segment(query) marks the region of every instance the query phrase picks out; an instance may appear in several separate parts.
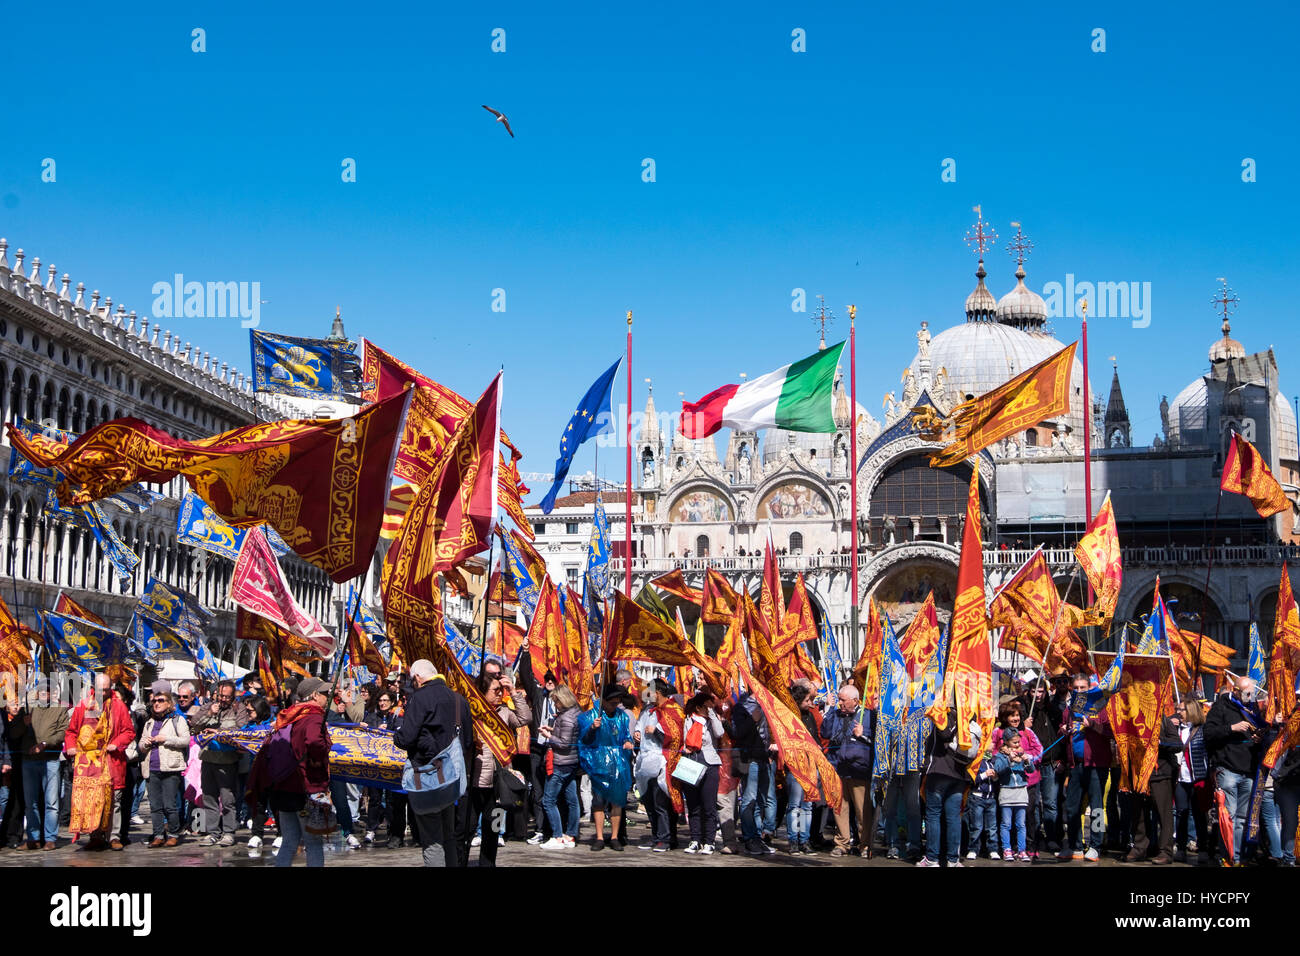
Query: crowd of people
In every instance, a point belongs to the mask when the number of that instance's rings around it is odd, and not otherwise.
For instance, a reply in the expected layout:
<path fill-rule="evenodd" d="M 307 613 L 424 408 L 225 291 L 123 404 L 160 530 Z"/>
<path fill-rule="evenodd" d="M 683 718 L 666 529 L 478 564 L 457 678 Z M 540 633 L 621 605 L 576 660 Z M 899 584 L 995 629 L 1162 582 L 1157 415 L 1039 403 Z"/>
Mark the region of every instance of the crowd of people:
<path fill-rule="evenodd" d="M 122 850 L 135 830 L 150 848 L 172 848 L 187 840 L 260 854 L 268 837 L 278 865 L 291 865 L 300 847 L 308 865 L 323 865 L 327 852 L 418 845 L 430 866 L 493 865 L 501 847 L 523 842 L 547 850 L 624 851 L 630 813 L 644 813 L 648 832 L 636 845 L 650 853 L 879 855 L 932 868 L 984 857 L 1010 863 L 1095 861 L 1108 854 L 1128 862 L 1293 866 L 1300 791 L 1300 747 L 1284 752 L 1270 773 L 1260 763 L 1282 724 L 1264 719 L 1254 682 L 1243 677 L 1213 700 L 1181 699 L 1159 729 L 1158 754 L 1147 794 L 1120 791 L 1115 745 L 1103 708 L 1075 712 L 1092 687 L 1088 675 L 1032 680 L 1002 698 L 989 746 L 959 747 L 955 711 L 942 732 L 923 716 L 914 726 L 919 757 L 880 761 L 885 734 L 851 682 L 826 701 L 803 679 L 788 688 L 804 725 L 839 775 L 843 800 L 836 811 L 786 772 L 759 701 L 745 690 L 724 700 L 704 689 L 682 693 L 661 676 L 643 682 L 624 668 L 587 708 L 551 673 L 536 681 L 526 641 L 515 670 L 487 657 L 477 680 L 482 695 L 516 736 L 517 754 L 504 766 L 476 735 L 468 704 L 425 659 L 355 691 L 315 677 L 289 680 L 269 699 L 259 680 L 154 682 L 140 699 L 102 674 L 74 708 L 52 700 L 38 685 L 25 699 L 8 694 L 1 737 L 0 836 L 14 850 L 55 850 L 64 831 L 85 850 Z M 439 802 L 429 792 L 371 787 L 330 776 L 331 726 L 352 725 L 390 732 L 411 768 L 463 776 L 462 790 Z M 267 732 L 257 755 L 202 732 L 238 728 Z"/>

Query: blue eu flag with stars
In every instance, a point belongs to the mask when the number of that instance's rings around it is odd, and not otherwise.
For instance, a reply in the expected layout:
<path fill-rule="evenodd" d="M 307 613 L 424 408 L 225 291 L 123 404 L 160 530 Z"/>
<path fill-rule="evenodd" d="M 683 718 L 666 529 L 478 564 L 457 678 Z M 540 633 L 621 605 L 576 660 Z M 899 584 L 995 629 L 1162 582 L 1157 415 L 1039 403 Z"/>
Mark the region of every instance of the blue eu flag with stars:
<path fill-rule="evenodd" d="M 554 482 L 541 504 L 543 513 L 550 514 L 554 507 L 556 498 L 571 465 L 573 457 L 579 446 L 591 438 L 613 430 L 611 395 L 613 381 L 622 361 L 621 357 L 594 382 L 580 401 L 577 409 L 562 435 L 560 442 L 560 456 L 556 461 Z"/>

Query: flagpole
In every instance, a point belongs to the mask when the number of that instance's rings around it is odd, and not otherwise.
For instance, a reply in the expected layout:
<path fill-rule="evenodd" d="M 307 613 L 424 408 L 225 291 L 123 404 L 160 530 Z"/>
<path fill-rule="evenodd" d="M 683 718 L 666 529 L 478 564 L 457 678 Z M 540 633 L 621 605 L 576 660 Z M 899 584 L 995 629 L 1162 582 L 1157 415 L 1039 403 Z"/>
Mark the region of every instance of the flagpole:
<path fill-rule="evenodd" d="M 1201 677 L 1199 668 L 1202 644 L 1205 626 L 1205 614 L 1206 602 L 1214 560 L 1216 536 L 1221 504 L 1224 491 L 1220 488 L 1216 497 L 1216 507 L 1210 535 L 1209 548 L 1205 585 L 1202 591 L 1199 614 L 1197 646 L 1192 674 L 1194 685 L 1200 682 Z M 1171 653 L 1171 668 L 1173 663 Z M 1176 674 L 1174 678 L 1176 684 Z"/>
<path fill-rule="evenodd" d="M 1092 524 L 1091 474 L 1091 405 L 1088 372 L 1087 315 L 1087 300 L 1082 301 L 1082 326 L 1081 339 L 1083 372 L 1084 458 L 1085 510 L 1086 517 L 1085 530 Z M 1090 580 L 1087 587 L 1087 597 L 1086 606 L 1091 606 L 1093 599 L 1093 590 Z"/>
<path fill-rule="evenodd" d="M 490 613 L 491 579 L 492 570 L 494 562 L 496 534 L 489 533 L 490 542 L 489 551 L 489 559 L 487 567 L 487 585 L 484 590 L 483 609 L 483 630 L 481 639 L 480 670 L 480 675 L 485 662 L 487 635 Z"/>
<path fill-rule="evenodd" d="M 858 523 L 857 467 L 858 463 L 856 435 L 857 430 L 855 318 L 857 306 L 849 304 L 850 332 L 849 348 L 850 352 L 850 435 L 851 523 L 850 531 L 851 545 L 851 580 L 850 625 L 854 649 L 860 652 L 859 631 Z"/>
<path fill-rule="evenodd" d="M 632 547 L 632 454 L 630 412 L 632 405 L 632 329 L 633 313 L 629 309 L 626 314 L 627 328 L 627 347 L 626 368 L 627 398 L 625 418 L 626 483 L 625 488 L 625 592 L 630 598 L 632 587 L 631 551 Z"/>

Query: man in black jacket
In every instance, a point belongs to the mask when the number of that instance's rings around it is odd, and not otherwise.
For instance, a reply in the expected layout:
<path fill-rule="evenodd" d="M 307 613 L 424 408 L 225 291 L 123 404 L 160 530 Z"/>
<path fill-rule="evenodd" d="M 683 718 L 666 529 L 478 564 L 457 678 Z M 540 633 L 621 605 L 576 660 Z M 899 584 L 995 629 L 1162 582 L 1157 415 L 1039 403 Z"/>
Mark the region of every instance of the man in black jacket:
<path fill-rule="evenodd" d="M 1247 677 L 1239 677 L 1232 693 L 1218 697 L 1209 712 L 1203 730 L 1203 737 L 1218 790 L 1224 791 L 1226 808 L 1234 823 L 1233 863 L 1240 860 L 1243 833 L 1249 810 L 1250 796 L 1259 759 L 1265 723 L 1255 702 L 1256 682 Z"/>
<path fill-rule="evenodd" d="M 416 689 L 409 697 L 402 724 L 394 734 L 394 743 L 406 752 L 414 767 L 426 766 L 459 735 L 464 752 L 472 757 L 474 744 L 471 716 L 466 700 L 448 687 L 430 660 L 420 659 L 411 664 L 410 675 Z M 457 808 L 453 805 L 432 813 L 412 814 L 418 821 L 418 833 L 423 852 L 424 865 L 432 867 L 454 867 L 458 865 L 455 826 Z M 466 774 L 470 762 L 466 760 Z"/>
<path fill-rule="evenodd" d="M 752 693 L 745 691 L 732 711 L 729 730 L 736 753 L 749 763 L 738 808 L 746 853 L 757 856 L 776 852 L 770 841 L 776 822 L 776 798 L 772 759 L 778 748 L 771 741 L 766 717 Z"/>
<path fill-rule="evenodd" d="M 850 821 L 850 806 L 857 817 L 861 856 L 869 858 L 875 829 L 875 810 L 872 789 L 875 711 L 861 709 L 859 692 L 853 684 L 845 683 L 838 690 L 837 707 L 827 712 L 820 723 L 819 735 L 828 742 L 827 756 L 841 779 L 843 797 L 840 811 L 835 816 L 837 834 L 832 856 L 843 856 L 851 852 Z"/>

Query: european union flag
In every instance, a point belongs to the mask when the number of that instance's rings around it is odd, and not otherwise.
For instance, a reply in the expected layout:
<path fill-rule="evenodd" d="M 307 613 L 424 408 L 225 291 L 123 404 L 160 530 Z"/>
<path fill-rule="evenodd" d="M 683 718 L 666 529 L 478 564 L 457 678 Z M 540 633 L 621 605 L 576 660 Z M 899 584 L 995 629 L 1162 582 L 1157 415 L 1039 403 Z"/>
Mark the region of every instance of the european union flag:
<path fill-rule="evenodd" d="M 541 504 L 543 513 L 548 514 L 553 510 L 556 498 L 571 465 L 573 457 L 579 446 L 591 438 L 614 430 L 611 393 L 614 378 L 622 362 L 621 358 L 594 382 L 579 402 L 578 407 L 562 435 L 560 442 L 560 456 L 556 461 L 554 482 Z"/>
<path fill-rule="evenodd" d="M 262 392 L 272 392 L 308 398 L 337 398 L 356 393 L 361 388 L 360 366 L 355 343 L 339 339 L 317 339 L 277 335 L 257 330 L 250 330 L 250 342 L 254 390 Z"/>

